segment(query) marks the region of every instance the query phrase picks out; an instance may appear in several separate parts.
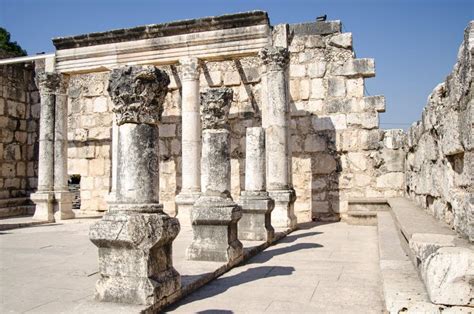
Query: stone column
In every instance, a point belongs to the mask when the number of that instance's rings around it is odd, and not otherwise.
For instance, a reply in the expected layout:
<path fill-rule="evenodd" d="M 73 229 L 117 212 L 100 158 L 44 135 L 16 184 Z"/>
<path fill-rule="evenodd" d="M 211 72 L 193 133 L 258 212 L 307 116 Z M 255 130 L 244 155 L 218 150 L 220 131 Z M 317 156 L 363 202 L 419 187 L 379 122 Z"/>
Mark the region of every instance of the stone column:
<path fill-rule="evenodd" d="M 41 109 L 40 113 L 39 142 L 38 179 L 38 187 L 36 193 L 31 194 L 31 199 L 36 205 L 35 211 L 33 219 L 39 220 L 54 221 L 53 203 L 54 199 L 54 152 L 55 106 L 55 94 L 59 87 L 60 81 L 60 77 L 57 73 L 47 72 L 39 70 L 36 75 L 35 80 L 40 93 Z"/>
<path fill-rule="evenodd" d="M 241 192 L 239 203 L 242 209 L 242 218 L 238 224 L 238 229 L 239 239 L 246 240 L 254 240 L 272 242 L 274 235 L 274 230 L 271 224 L 271 213 L 274 207 L 274 203 L 266 191 L 265 176 L 265 130 L 261 127 L 254 127 L 246 129 L 246 148 L 245 171 L 245 191 Z"/>
<path fill-rule="evenodd" d="M 196 58 L 187 57 L 180 60 L 182 76 L 181 78 L 182 92 L 182 108 L 181 112 L 182 116 L 182 186 L 180 194 L 176 197 L 175 201 L 177 205 L 177 216 L 181 224 L 191 226 L 190 213 L 193 205 L 199 196 L 201 191 L 200 176 L 201 140 L 201 125 L 199 107 L 199 60 Z"/>
<path fill-rule="evenodd" d="M 275 202 L 275 208 L 272 213 L 272 223 L 274 227 L 295 229 L 296 225 L 296 217 L 294 214 L 294 203 L 296 196 L 291 184 L 291 175 L 289 135 L 289 106 L 288 75 L 289 53 L 286 48 L 276 47 L 269 47 L 263 49 L 259 54 L 265 67 L 266 87 L 266 116 L 262 120 L 266 121 L 266 151 L 267 169 L 266 173 L 267 187 L 270 196 Z"/>
<path fill-rule="evenodd" d="M 70 219 L 75 217 L 72 207 L 73 194 L 69 192 L 68 183 L 67 161 L 68 157 L 67 120 L 68 120 L 67 113 L 67 92 L 69 77 L 66 75 L 60 75 L 60 82 L 58 90 L 56 94 L 55 105 L 54 157 L 54 216 L 56 220 Z"/>
<path fill-rule="evenodd" d="M 109 210 L 102 220 L 92 226 L 89 235 L 91 240 L 99 249 L 99 269 L 100 277 L 96 285 L 96 299 L 104 301 L 152 305 L 180 289 L 180 276 L 172 265 L 172 242 L 180 231 L 179 220 L 170 217 L 163 212 L 163 207 L 159 202 L 159 137 L 158 122 L 162 113 L 164 99 L 168 89 L 169 78 L 164 72 L 153 66 L 142 67 L 130 66 L 115 69 L 110 74 L 108 91 L 114 104 L 114 109 L 119 136 L 117 146 L 117 181 L 115 202 L 109 204 Z"/>
<path fill-rule="evenodd" d="M 201 180 L 202 194 L 194 204 L 191 214 L 193 233 L 193 241 L 187 250 L 187 259 L 194 260 L 224 262 L 235 264 L 242 260 L 243 249 L 242 244 L 238 239 L 237 224 L 242 214 L 240 207 L 231 199 L 231 192 L 230 135 L 228 117 L 233 94 L 230 88 L 212 88 L 201 94 L 201 113 L 203 133 L 202 138 L 202 155 L 201 166 L 202 176 Z"/>

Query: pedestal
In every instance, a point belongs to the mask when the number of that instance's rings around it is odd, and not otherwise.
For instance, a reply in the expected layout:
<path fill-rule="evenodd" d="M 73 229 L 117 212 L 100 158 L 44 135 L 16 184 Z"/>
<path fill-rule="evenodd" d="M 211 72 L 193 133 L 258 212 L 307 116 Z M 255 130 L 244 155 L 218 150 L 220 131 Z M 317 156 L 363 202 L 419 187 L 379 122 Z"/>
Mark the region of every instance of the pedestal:
<path fill-rule="evenodd" d="M 55 222 L 54 215 L 53 209 L 54 196 L 54 192 L 38 192 L 30 194 L 31 201 L 36 205 L 35 211 L 33 219 L 43 221 Z"/>
<path fill-rule="evenodd" d="M 284 190 L 278 191 L 268 191 L 270 197 L 274 200 L 275 204 L 274 210 L 272 212 L 271 217 L 272 225 L 277 228 L 287 228 L 291 230 L 295 230 L 297 223 L 297 218 L 294 213 L 294 204 L 296 197 L 294 190 Z"/>
<path fill-rule="evenodd" d="M 61 191 L 59 192 L 54 192 L 54 199 L 55 197 L 54 206 L 54 216 L 55 220 L 61 220 L 72 219 L 76 216 L 72 209 L 72 205 L 74 194 L 68 191 Z"/>
<path fill-rule="evenodd" d="M 266 192 L 251 192 L 243 191 L 238 202 L 242 209 L 242 217 L 238 223 L 238 236 L 240 240 L 248 240 L 272 242 L 274 238 L 274 228 L 272 227 L 271 214 L 274 207 L 274 201 L 270 198 Z"/>
<path fill-rule="evenodd" d="M 178 220 L 161 212 L 153 213 L 110 211 L 98 222 L 91 227 L 89 235 L 90 239 L 99 249 L 99 266 L 100 278 L 96 284 L 95 298 L 100 301 L 151 305 L 172 294 L 180 288 L 180 276 L 172 265 L 172 242 L 178 234 L 180 229 Z"/>
<path fill-rule="evenodd" d="M 224 199 L 217 197 L 204 196 L 199 198 L 194 205 L 191 216 L 193 228 L 193 242 L 188 248 L 186 254 L 188 260 L 192 260 L 222 262 L 227 262 L 233 264 L 237 264 L 243 259 L 243 248 L 242 243 L 238 240 L 237 227 L 237 223 L 242 214 L 239 206 L 230 199 Z"/>

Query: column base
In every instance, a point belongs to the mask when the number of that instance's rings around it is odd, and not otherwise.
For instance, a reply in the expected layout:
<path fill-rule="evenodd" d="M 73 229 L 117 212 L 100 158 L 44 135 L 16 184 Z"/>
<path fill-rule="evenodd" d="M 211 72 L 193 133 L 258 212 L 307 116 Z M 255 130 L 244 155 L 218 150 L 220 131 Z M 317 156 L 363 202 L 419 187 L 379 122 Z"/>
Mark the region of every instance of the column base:
<path fill-rule="evenodd" d="M 199 192 L 182 192 L 176 196 L 175 201 L 176 206 L 177 210 L 177 217 L 179 221 L 182 226 L 191 226 L 191 212 L 194 204 L 199 197 L 201 193 Z"/>
<path fill-rule="evenodd" d="M 272 210 L 271 219 L 273 227 L 280 228 L 288 228 L 291 230 L 295 230 L 297 223 L 297 219 L 294 213 L 294 203 L 296 199 L 296 195 L 294 190 L 291 189 L 287 190 L 278 190 L 268 191 L 270 198 L 274 199 L 275 205 L 273 212 Z"/>
<path fill-rule="evenodd" d="M 113 211 L 107 213 L 100 221 L 91 226 L 89 234 L 90 239 L 99 249 L 99 266 L 100 278 L 96 284 L 95 298 L 100 301 L 147 305 L 151 305 L 172 294 L 180 289 L 181 281 L 180 276 L 174 268 L 172 262 L 172 242 L 178 234 L 180 229 L 178 220 L 163 213 L 148 213 Z"/>
<path fill-rule="evenodd" d="M 238 202 L 242 209 L 242 217 L 238 223 L 238 235 L 239 239 L 244 240 L 273 242 L 274 236 L 274 229 L 271 222 L 271 213 L 274 207 L 274 201 L 269 197 L 267 192 L 255 192 L 243 191 Z"/>
<path fill-rule="evenodd" d="M 225 262 L 233 265 L 239 263 L 243 258 L 243 248 L 242 243 L 238 240 L 237 229 L 237 224 L 242 215 L 241 208 L 234 202 L 230 199 L 226 199 L 219 197 L 201 196 L 196 202 L 192 210 L 191 215 L 193 231 L 193 241 L 186 251 L 187 260 Z"/>
<path fill-rule="evenodd" d="M 53 206 L 54 198 L 54 193 L 48 191 L 42 192 L 44 191 L 40 191 L 32 194 L 30 196 L 31 201 L 36 205 L 34 214 L 33 219 L 36 220 L 53 222 L 55 221 L 54 214 L 54 204 Z"/>
<path fill-rule="evenodd" d="M 62 191 L 58 192 L 54 192 L 54 199 L 55 197 L 54 206 L 54 218 L 57 220 L 64 220 L 71 219 L 75 218 L 75 214 L 72 209 L 73 193 L 66 191 Z"/>

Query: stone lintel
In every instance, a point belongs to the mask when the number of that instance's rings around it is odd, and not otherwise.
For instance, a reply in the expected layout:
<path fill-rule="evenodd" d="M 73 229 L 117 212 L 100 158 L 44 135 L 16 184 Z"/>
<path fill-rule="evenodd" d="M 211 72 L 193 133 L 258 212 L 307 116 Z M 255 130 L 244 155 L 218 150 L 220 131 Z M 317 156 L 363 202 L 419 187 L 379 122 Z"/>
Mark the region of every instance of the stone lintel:
<path fill-rule="evenodd" d="M 327 35 L 341 32 L 342 24 L 338 19 L 334 21 L 322 21 L 306 23 L 290 24 L 289 27 L 289 33 L 297 36 L 314 35 Z"/>
<path fill-rule="evenodd" d="M 269 21 L 268 14 L 263 11 L 250 11 L 247 12 L 195 19 L 184 20 L 158 24 L 154 24 L 125 29 L 119 29 L 103 32 L 92 33 L 68 37 L 59 37 L 53 39 L 53 43 L 57 50 L 64 49 L 84 47 L 105 44 L 162 37 L 200 32 L 251 26 L 258 25 L 269 25 Z"/>

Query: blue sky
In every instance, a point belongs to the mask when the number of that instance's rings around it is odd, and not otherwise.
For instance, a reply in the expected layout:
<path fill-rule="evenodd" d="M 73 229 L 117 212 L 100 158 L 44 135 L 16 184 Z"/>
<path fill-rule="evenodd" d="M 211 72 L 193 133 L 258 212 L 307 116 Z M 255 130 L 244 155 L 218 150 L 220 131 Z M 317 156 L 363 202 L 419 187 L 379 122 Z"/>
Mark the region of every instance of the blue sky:
<path fill-rule="evenodd" d="M 367 92 L 371 95 L 384 94 L 387 101 L 387 112 L 381 115 L 381 128 L 404 128 L 421 117 L 421 111 L 431 90 L 449 74 L 456 60 L 457 52 L 463 38 L 463 32 L 469 21 L 474 19 L 474 0 L 274 0 L 196 0 L 192 1 L 170 0 L 129 0 L 0 0 L 0 26 L 5 27 L 12 34 L 12 40 L 16 41 L 31 54 L 54 51 L 50 38 L 141 25 L 159 23 L 181 19 L 194 18 L 253 10 L 264 10 L 268 12 L 272 24 L 312 21 L 319 15 L 327 14 L 329 19 L 338 19 L 343 21 L 343 30 L 353 33 L 354 45 L 357 56 L 375 58 L 377 74 L 375 78 L 366 79 Z"/>

